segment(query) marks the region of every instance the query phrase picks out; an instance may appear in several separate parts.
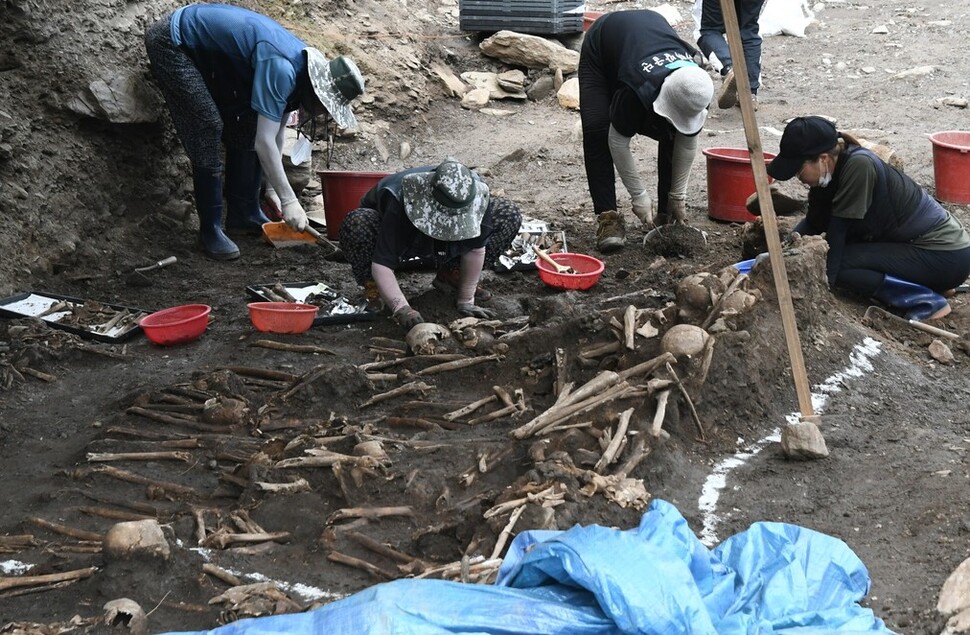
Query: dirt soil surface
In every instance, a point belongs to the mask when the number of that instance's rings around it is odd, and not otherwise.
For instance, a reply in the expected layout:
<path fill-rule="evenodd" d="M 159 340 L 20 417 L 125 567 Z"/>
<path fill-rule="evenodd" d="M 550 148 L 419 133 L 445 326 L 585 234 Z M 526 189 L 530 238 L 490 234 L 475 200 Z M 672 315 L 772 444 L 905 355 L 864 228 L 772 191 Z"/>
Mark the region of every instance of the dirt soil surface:
<path fill-rule="evenodd" d="M 316 245 L 274 249 L 258 236 L 238 236 L 242 258 L 225 264 L 206 260 L 197 248 L 187 164 L 147 78 L 141 36 L 147 23 L 174 5 L 169 2 L 5 0 L 0 36 L 0 121 L 1 291 L 39 291 L 150 310 L 190 303 L 210 304 L 213 318 L 201 339 L 181 346 L 157 347 L 140 334 L 121 342 L 97 342 L 26 319 L 0 319 L 0 498 L 6 506 L 0 524 L 0 622 L 11 632 L 98 631 L 106 602 L 127 596 L 148 612 L 148 632 L 210 628 L 239 617 L 308 609 L 393 577 L 419 574 L 456 579 L 461 559 L 502 555 L 500 534 L 523 499 L 530 500 L 512 530 L 565 529 L 578 523 L 633 528 L 650 496 L 671 501 L 710 546 L 758 521 L 783 521 L 844 539 L 868 566 L 873 585 L 866 603 L 898 633 L 941 633 L 946 620 L 934 610 L 942 582 L 970 553 L 968 366 L 970 307 L 962 294 L 938 326 L 960 336 L 943 340 L 953 357 L 931 356 L 932 335 L 885 320 L 863 320 L 868 302 L 827 291 L 817 243 L 805 243 L 787 253 L 799 336 L 830 456 L 820 461 L 786 461 L 777 433 L 799 409 L 778 305 L 768 267 L 760 266 L 742 286 L 762 300 L 712 321 L 710 305 L 684 312 L 677 284 L 702 271 L 719 292 L 735 278 L 728 266 L 751 255 L 750 227 L 708 219 L 705 158 L 698 156 L 687 201 L 691 221 L 708 239 L 685 255 L 662 244 L 647 244 L 620 188 L 631 234 L 626 250 L 606 258 L 605 274 L 589 292 L 562 292 L 545 286 L 534 272 L 485 273 L 499 319 L 438 343 L 437 358 L 405 355 L 404 333 L 388 319 L 317 327 L 296 336 L 255 332 L 247 313 L 248 285 L 320 280 L 352 299 L 358 294 L 347 264 L 329 261 Z M 464 110 L 430 70 L 437 63 L 459 72 L 510 69 L 479 51 L 480 36 L 461 32 L 454 0 L 251 2 L 323 50 L 353 54 L 368 77 L 368 97 L 357 107 L 360 131 L 337 139 L 332 169 L 392 171 L 453 156 L 483 171 L 494 191 L 518 201 L 524 213 L 566 233 L 571 251 L 593 253 L 595 224 L 586 188 L 577 113 L 561 108 L 555 97 L 494 103 L 506 116 Z M 787 118 L 818 113 L 895 150 L 911 177 L 935 192 L 930 133 L 967 128 L 965 72 L 948 61 L 965 48 L 970 22 L 965 2 L 843 1 L 820 4 L 806 37 L 767 37 L 758 121 L 763 149 L 773 153 Z M 512 434 L 555 403 L 557 390 L 658 358 L 661 337 L 678 322 L 710 326 L 713 347 L 675 365 L 690 402 L 662 364 L 630 378 L 631 390 L 562 422 L 564 429 L 537 436 Z M 92 80 L 120 77 L 144 85 L 156 116 L 145 122 L 115 123 L 76 114 L 69 104 Z M 172 549 L 168 561 L 108 558 L 100 540 L 117 521 L 157 518 Z M 403 290 L 427 319 L 447 326 L 456 319 L 452 299 L 430 286 L 433 272 L 402 273 Z M 741 112 L 712 110 L 701 147 L 746 148 Z M 612 464 L 596 467 L 624 411 L 632 410 L 629 441 Z M 205 564 L 230 572 L 239 583 L 276 582 L 238 603 L 222 598 L 232 579 L 202 571 Z M 130 270 L 175 255 L 177 264 L 149 273 L 150 286 L 127 285 Z M 655 143 L 638 138 L 635 149 L 645 176 L 655 182 Z M 480 358 L 476 365 L 440 372 L 423 370 L 457 355 Z M 670 389 L 662 435 L 650 434 L 660 392 Z M 18 586 L 9 580 L 69 572 L 78 579 Z M 673 3 L 685 19 L 677 28 L 689 40 L 691 3 Z M 631 317 L 642 331 L 628 349 L 622 326 Z M 464 417 L 445 415 L 489 396 L 496 398 Z M 308 207 L 320 204 L 315 177 L 305 192 Z M 634 4 L 593 2 L 591 9 L 620 10 Z M 111 454 L 164 452 L 149 461 Z M 550 71 L 530 70 L 529 81 L 550 81 Z M 947 205 L 966 224 L 967 207 Z M 577 51 L 581 35 L 561 38 Z M 939 60 L 931 69 L 896 77 Z"/>

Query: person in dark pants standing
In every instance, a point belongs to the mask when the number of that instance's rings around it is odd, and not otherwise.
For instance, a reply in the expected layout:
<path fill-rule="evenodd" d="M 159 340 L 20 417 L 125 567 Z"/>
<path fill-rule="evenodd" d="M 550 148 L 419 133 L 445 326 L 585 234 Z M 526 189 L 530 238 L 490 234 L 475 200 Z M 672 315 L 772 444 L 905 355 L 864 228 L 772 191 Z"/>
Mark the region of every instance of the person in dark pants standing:
<path fill-rule="evenodd" d="M 145 40 L 153 74 L 163 94 L 177 132 L 191 162 L 202 246 L 206 255 L 219 261 L 238 258 L 238 246 L 223 232 L 223 164 L 220 145 L 225 144 L 226 228 L 258 230 L 267 219 L 260 209 L 259 195 L 263 174 L 279 198 L 283 219 L 298 232 L 306 228 L 307 216 L 286 177 L 281 157 L 287 114 L 301 108 L 311 117 L 326 113 L 343 129 L 357 126 L 349 102 L 364 91 L 363 77 L 352 61 L 342 56 L 328 61 L 319 50 L 308 46 L 272 19 L 239 7 L 208 4 L 181 7 L 147 29 Z"/>
<path fill-rule="evenodd" d="M 737 86 L 733 68 L 732 57 L 725 36 L 726 29 L 721 7 L 720 0 L 701 0 L 700 35 L 697 43 L 702 52 L 715 69 L 720 71 L 722 82 L 717 98 L 718 107 L 722 109 L 730 108 L 738 104 Z M 733 0 L 738 22 L 747 75 L 750 83 L 753 105 L 757 110 L 757 94 L 760 86 L 762 43 L 759 18 L 766 0 Z"/>
<path fill-rule="evenodd" d="M 597 223 L 597 249 L 603 253 L 615 252 L 625 245 L 625 221 L 617 206 L 615 178 L 617 171 L 632 201 L 633 213 L 648 226 L 670 220 L 686 222 L 686 190 L 697 147 L 697 136 L 703 127 L 713 94 L 713 84 L 709 76 L 693 59 L 699 52 L 680 38 L 662 15 L 652 10 L 632 10 L 607 13 L 595 21 L 587 32 L 581 49 L 579 65 L 580 102 L 585 169 Z M 632 139 L 638 133 L 659 142 L 658 158 L 657 211 L 638 172 L 630 147 Z"/>
<path fill-rule="evenodd" d="M 433 260 L 438 272 L 432 283 L 436 289 L 456 296 L 456 310 L 461 315 L 489 319 L 495 316 L 493 311 L 476 305 L 476 299 L 487 300 L 487 293 L 477 287 L 483 266 L 492 266 L 500 254 L 510 246 L 521 226 L 521 211 L 511 200 L 490 196 L 489 188 L 479 175 L 455 160 L 447 159 L 438 165 L 407 169 L 385 177 L 361 198 L 360 207 L 348 213 L 340 226 L 340 246 L 350 264 L 357 283 L 364 287 L 365 295 L 372 306 L 382 299 L 398 324 L 407 329 L 425 321 L 419 312 L 411 307 L 398 282 L 395 271 L 412 259 Z"/>
<path fill-rule="evenodd" d="M 952 309 L 943 294 L 963 283 L 970 274 L 970 238 L 961 223 L 910 178 L 863 147 L 850 135 L 838 132 L 832 123 L 821 117 L 797 117 L 787 125 L 780 142 L 780 151 L 767 168 L 768 174 L 779 181 L 795 177 L 810 187 L 806 217 L 792 231 L 804 235 L 824 234 L 829 245 L 827 257 L 827 275 L 830 286 L 847 289 L 883 302 L 912 320 L 933 320 L 947 315 Z"/>

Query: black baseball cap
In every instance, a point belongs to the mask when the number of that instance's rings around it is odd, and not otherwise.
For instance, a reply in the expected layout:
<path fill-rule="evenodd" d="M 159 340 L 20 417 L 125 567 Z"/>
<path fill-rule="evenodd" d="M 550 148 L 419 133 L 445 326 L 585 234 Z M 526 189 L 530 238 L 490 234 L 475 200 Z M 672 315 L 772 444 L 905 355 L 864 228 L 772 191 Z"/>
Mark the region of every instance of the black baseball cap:
<path fill-rule="evenodd" d="M 818 116 L 796 117 L 787 124 L 780 142 L 780 152 L 768 165 L 767 172 L 774 179 L 783 181 L 795 177 L 804 162 L 834 148 L 838 142 L 838 134 L 834 125 L 827 119 Z"/>

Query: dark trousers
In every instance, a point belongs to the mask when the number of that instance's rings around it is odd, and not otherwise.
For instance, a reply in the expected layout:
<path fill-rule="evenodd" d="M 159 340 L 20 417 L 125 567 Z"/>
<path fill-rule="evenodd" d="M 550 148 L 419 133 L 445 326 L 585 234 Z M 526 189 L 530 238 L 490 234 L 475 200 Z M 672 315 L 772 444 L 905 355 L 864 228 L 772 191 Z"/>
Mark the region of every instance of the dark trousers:
<path fill-rule="evenodd" d="M 752 94 L 756 94 L 760 85 L 762 39 L 759 33 L 759 18 L 765 0 L 734 0 L 734 5 L 737 16 L 747 72 Z M 725 36 L 725 25 L 719 0 L 703 0 L 698 46 L 706 57 L 710 59 L 712 52 L 725 65 L 720 74 L 725 75 L 733 65 L 731 54 Z"/>
<path fill-rule="evenodd" d="M 381 215 L 377 210 L 366 208 L 357 208 L 348 213 L 341 224 L 339 241 L 341 249 L 351 266 L 355 280 L 360 285 L 371 279 L 371 266 L 381 224 Z M 492 197 L 489 204 L 491 212 L 493 229 L 486 242 L 484 268 L 492 268 L 498 258 L 511 244 L 521 226 L 521 211 L 511 200 L 499 197 Z M 433 254 L 414 254 L 421 257 L 423 262 L 434 260 L 436 270 L 447 271 L 457 269 L 460 264 L 460 258 L 438 261 Z"/>
<path fill-rule="evenodd" d="M 874 295 L 887 275 L 925 286 L 938 293 L 954 288 L 965 282 L 970 274 L 970 247 L 949 251 L 929 250 L 907 243 L 859 243 L 845 243 L 840 269 L 835 284 L 839 287 L 870 297 Z M 803 219 L 792 231 L 804 235 L 816 235 L 823 233 Z"/>

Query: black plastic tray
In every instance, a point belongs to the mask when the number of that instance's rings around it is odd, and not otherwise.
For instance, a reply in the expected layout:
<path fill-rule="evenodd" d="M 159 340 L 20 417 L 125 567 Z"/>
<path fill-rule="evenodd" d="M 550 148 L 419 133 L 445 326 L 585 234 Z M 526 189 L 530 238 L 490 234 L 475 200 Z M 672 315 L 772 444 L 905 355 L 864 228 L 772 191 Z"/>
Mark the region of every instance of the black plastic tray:
<path fill-rule="evenodd" d="M 309 287 L 323 287 L 331 291 L 329 286 L 318 281 L 301 281 L 303 282 L 267 283 L 250 285 L 246 287 L 247 294 L 256 301 L 273 301 L 260 290 L 265 287 L 271 288 L 277 284 L 281 284 L 286 290 L 299 299 L 306 293 Z M 318 314 L 313 322 L 313 326 L 344 324 L 373 320 L 378 316 L 375 312 L 360 310 L 355 313 L 327 314 Z"/>
<path fill-rule="evenodd" d="M 13 295 L 0 300 L 0 316 L 11 318 L 35 318 L 40 319 L 53 328 L 73 333 L 82 337 L 109 343 L 125 341 L 141 331 L 141 327 L 136 323 L 132 323 L 124 329 L 115 334 L 99 333 L 83 326 L 57 322 L 57 314 L 41 317 L 39 314 L 43 313 L 57 302 L 63 301 L 82 306 L 87 300 L 69 296 L 45 292 L 30 291 Z M 152 312 L 134 307 L 95 300 L 101 304 L 117 311 L 127 310 L 135 314 L 141 313 L 146 316 Z M 26 310 L 28 307 L 18 307 L 17 305 L 30 300 L 32 296 L 36 297 L 37 309 L 33 311 Z M 51 301 L 45 306 L 41 305 L 47 300 Z"/>

